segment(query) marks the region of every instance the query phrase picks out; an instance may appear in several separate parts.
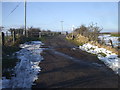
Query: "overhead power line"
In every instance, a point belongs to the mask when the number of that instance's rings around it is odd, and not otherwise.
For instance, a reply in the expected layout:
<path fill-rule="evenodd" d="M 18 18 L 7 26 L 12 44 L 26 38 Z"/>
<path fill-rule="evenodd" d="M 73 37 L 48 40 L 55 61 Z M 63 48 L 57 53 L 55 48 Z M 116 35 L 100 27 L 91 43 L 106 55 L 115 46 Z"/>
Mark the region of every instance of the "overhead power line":
<path fill-rule="evenodd" d="M 20 1 L 16 6 L 10 13 L 8 16 L 9 16 L 18 8 L 21 3 Z"/>

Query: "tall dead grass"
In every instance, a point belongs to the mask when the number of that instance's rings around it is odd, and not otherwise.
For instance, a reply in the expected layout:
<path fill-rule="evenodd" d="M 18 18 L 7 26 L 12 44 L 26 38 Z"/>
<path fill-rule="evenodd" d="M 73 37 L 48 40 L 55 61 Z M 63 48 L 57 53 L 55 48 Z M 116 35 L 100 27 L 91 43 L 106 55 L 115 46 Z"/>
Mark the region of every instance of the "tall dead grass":
<path fill-rule="evenodd" d="M 120 50 L 113 48 L 111 47 L 113 46 L 109 46 L 101 44 L 95 41 L 90 41 L 88 37 L 82 36 L 81 34 L 77 34 L 75 37 L 77 38 L 73 39 L 81 45 L 86 44 L 84 43 L 89 43 L 93 45 L 98 46 L 100 48 L 104 48 L 110 51 L 111 51 L 116 54 L 120 56 Z M 67 39 L 71 39 L 70 35 L 68 38 L 67 36 Z"/>

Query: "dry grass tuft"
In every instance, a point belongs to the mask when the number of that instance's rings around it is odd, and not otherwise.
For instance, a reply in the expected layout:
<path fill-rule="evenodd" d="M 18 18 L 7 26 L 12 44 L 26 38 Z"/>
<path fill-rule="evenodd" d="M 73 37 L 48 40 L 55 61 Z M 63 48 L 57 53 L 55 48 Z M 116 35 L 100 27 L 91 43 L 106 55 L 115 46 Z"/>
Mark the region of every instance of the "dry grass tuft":
<path fill-rule="evenodd" d="M 90 41 L 89 43 L 93 45 L 98 46 L 100 48 L 104 48 L 108 50 L 113 52 L 114 53 L 118 55 L 119 54 L 117 49 L 113 48 L 111 47 L 113 46 L 108 46 L 97 43 L 99 42 Z"/>
<path fill-rule="evenodd" d="M 90 40 L 88 38 L 83 36 L 79 34 L 76 38 L 76 41 L 80 43 L 83 43 L 84 44 L 88 42 Z"/>
<path fill-rule="evenodd" d="M 120 50 L 113 48 L 111 47 L 113 46 L 108 46 L 101 44 L 97 43 L 99 42 L 94 41 L 90 41 L 89 38 L 85 37 L 80 34 L 77 34 L 75 37 L 74 42 L 76 42 L 80 45 L 82 45 L 86 43 L 90 43 L 91 44 L 99 47 L 100 48 L 104 48 L 110 51 L 111 51 L 116 54 L 120 56 Z M 69 36 L 70 37 L 65 37 L 69 40 L 73 39 Z"/>

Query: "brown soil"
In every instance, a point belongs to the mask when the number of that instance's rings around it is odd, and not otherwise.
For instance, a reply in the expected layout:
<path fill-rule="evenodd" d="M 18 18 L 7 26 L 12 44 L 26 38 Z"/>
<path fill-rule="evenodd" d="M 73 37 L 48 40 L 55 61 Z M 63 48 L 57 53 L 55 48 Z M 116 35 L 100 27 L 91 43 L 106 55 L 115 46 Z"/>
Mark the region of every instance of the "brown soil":
<path fill-rule="evenodd" d="M 42 68 L 38 78 L 35 83 L 37 84 L 32 87 L 34 88 L 118 88 L 118 75 L 117 75 L 110 69 L 106 66 L 99 60 L 97 58 L 95 55 L 89 54 L 80 50 L 76 48 L 75 50 L 71 48 L 77 47 L 75 45 L 67 41 L 63 35 L 58 36 L 50 37 L 44 41 L 45 45 L 44 47 L 50 47 L 50 49 L 47 49 L 43 51 L 42 55 L 44 59 L 40 64 L 41 69 Z M 60 54 L 56 54 L 55 51 L 59 52 L 63 54 L 68 55 L 68 59 L 66 56 Z M 96 66 L 91 63 L 96 63 L 101 65 L 103 66 Z M 72 58 L 73 59 L 69 59 L 71 56 Z"/>

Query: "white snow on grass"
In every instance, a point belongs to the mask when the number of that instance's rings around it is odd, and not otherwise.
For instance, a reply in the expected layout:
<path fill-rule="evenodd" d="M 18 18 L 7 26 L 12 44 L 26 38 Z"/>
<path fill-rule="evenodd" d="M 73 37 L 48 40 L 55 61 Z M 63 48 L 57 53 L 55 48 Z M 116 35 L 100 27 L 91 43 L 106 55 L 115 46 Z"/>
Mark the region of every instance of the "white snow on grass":
<path fill-rule="evenodd" d="M 2 80 L 0 78 L 0 90 L 2 89 Z"/>
<path fill-rule="evenodd" d="M 109 41 L 110 40 L 112 40 L 113 46 L 115 47 L 119 45 L 120 43 L 118 40 L 118 38 L 120 38 L 120 37 L 115 37 L 110 35 L 107 35 L 103 34 L 105 35 L 101 35 L 98 37 L 101 41 L 103 39 L 105 41 L 106 45 L 111 45 Z"/>
<path fill-rule="evenodd" d="M 116 56 L 116 54 L 111 52 L 112 51 L 107 50 L 104 48 L 98 48 L 98 46 L 95 46 L 88 43 L 85 44 L 81 46 L 79 46 L 80 49 L 89 53 L 96 54 L 97 55 L 99 60 L 103 61 L 105 64 L 106 65 L 118 74 L 119 74 L 118 71 L 119 68 L 120 70 L 120 57 L 119 59 L 117 54 Z"/>
<path fill-rule="evenodd" d="M 7 78 L 3 77 L 2 84 L 2 88 L 31 88 L 31 85 L 32 87 L 34 81 L 38 79 L 38 74 L 40 71 L 41 70 L 39 66 L 38 66 L 41 60 L 43 60 L 42 56 L 39 54 L 44 50 L 39 47 L 43 44 L 39 41 L 30 41 L 32 42 L 27 42 L 23 44 L 20 45 L 20 46 L 22 49 L 20 51 L 16 52 L 17 56 L 17 57 L 20 61 L 17 64 L 14 69 L 15 69 L 15 76 L 10 79 L 5 79 Z"/>

